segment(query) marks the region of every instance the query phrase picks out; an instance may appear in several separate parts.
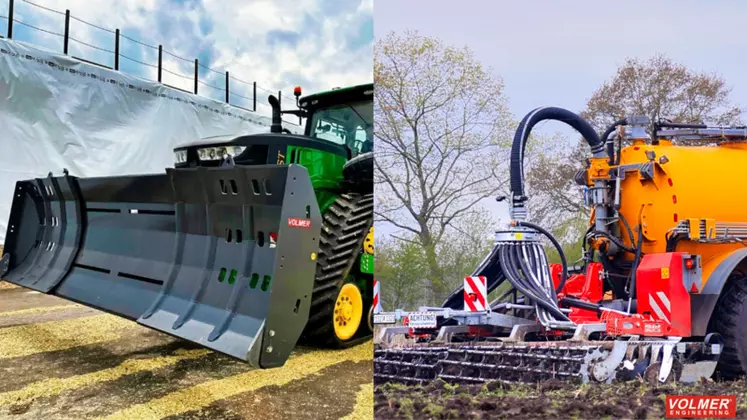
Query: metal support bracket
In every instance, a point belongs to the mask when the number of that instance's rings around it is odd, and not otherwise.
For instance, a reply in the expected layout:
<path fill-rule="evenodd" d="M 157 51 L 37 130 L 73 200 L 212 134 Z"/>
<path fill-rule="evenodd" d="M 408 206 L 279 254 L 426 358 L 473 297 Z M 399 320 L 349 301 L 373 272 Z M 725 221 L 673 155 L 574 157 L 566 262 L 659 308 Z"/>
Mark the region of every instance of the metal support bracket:
<path fill-rule="evenodd" d="M 573 336 L 569 341 L 578 342 L 589 341 L 591 334 L 598 332 L 606 332 L 606 323 L 592 323 L 590 324 L 579 324 L 576 329 Z"/>
<path fill-rule="evenodd" d="M 525 338 L 528 333 L 538 332 L 542 332 L 542 326 L 538 324 L 525 324 L 523 325 L 515 325 L 512 329 L 511 333 L 508 338 L 501 340 L 504 342 L 518 342 L 525 341 Z"/>
<path fill-rule="evenodd" d="M 450 343 L 452 338 L 454 334 L 465 333 L 469 332 L 469 326 L 465 325 L 458 325 L 456 326 L 447 326 L 441 327 L 437 336 L 432 342 L 435 343 Z"/>
<path fill-rule="evenodd" d="M 403 335 L 409 333 L 409 327 L 387 327 L 381 329 L 374 339 L 374 344 L 390 344 L 393 337 L 397 335 Z"/>

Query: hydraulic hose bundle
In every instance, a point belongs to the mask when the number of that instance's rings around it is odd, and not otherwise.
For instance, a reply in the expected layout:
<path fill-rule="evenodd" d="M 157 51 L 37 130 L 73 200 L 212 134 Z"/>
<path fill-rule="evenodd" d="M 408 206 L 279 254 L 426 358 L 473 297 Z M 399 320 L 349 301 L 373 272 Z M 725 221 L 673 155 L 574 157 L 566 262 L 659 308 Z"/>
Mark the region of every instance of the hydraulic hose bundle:
<path fill-rule="evenodd" d="M 518 241 L 509 242 L 499 245 L 500 263 L 506 278 L 513 287 L 524 295 L 527 300 L 534 304 L 537 316 L 542 325 L 557 327 L 564 323 L 569 323 L 569 319 L 558 307 L 556 294 L 549 268 L 546 255 L 542 246 L 538 241 Z"/>

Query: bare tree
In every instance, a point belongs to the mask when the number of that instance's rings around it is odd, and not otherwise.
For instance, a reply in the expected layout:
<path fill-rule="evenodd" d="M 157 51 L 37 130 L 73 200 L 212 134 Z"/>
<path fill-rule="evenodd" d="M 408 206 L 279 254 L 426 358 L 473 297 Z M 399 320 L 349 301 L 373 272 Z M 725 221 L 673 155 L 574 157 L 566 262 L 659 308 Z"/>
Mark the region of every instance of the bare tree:
<path fill-rule="evenodd" d="M 376 198 L 376 221 L 388 223 L 399 229 L 399 239 L 417 242 L 425 252 L 428 270 L 427 277 L 436 296 L 441 298 L 447 293 L 437 249 L 448 229 L 460 219 L 475 211 L 475 205 L 500 191 L 505 184 L 506 142 L 511 121 L 503 93 L 502 81 L 477 62 L 469 49 L 459 49 L 443 45 L 439 40 L 408 32 L 402 35 L 391 33 L 375 45 L 374 79 L 376 86 L 375 106 L 376 164 L 375 168 Z"/>
<path fill-rule="evenodd" d="M 589 100 L 583 116 L 600 131 L 617 119 L 633 115 L 646 115 L 653 121 L 663 118 L 682 123 L 706 123 L 722 125 L 738 123 L 742 112 L 741 108 L 732 104 L 729 98 L 731 91 L 725 80 L 717 75 L 694 71 L 660 54 L 645 61 L 629 57 L 612 78 L 595 91 Z"/>

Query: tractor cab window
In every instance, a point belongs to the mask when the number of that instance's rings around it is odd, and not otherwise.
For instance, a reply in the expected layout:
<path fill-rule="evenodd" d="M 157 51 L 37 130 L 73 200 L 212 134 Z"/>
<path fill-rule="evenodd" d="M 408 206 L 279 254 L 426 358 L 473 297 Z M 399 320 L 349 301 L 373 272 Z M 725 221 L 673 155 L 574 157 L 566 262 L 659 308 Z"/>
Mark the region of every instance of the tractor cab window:
<path fill-rule="evenodd" d="M 319 109 L 313 112 L 311 124 L 311 137 L 326 140 L 341 145 L 348 145 L 354 157 L 359 154 L 373 151 L 373 105 L 371 101 L 331 106 L 333 107 Z"/>

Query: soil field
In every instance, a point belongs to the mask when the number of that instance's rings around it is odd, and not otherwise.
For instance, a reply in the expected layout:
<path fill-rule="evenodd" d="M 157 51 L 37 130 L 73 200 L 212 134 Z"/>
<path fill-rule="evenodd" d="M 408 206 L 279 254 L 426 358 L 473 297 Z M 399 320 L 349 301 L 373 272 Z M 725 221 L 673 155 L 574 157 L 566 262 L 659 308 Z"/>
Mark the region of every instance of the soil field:
<path fill-rule="evenodd" d="M 747 419 L 747 381 L 725 382 L 704 381 L 697 384 L 687 384 L 652 386 L 639 380 L 611 385 L 588 384 L 584 385 L 570 385 L 556 380 L 534 385 L 518 384 L 509 385 L 496 383 L 476 385 L 451 385 L 439 380 L 425 386 L 408 386 L 396 384 L 386 384 L 376 387 L 374 395 L 375 419 L 476 419 L 480 418 L 521 420 L 530 419 L 665 419 L 665 395 L 737 395 L 737 419 Z"/>
<path fill-rule="evenodd" d="M 362 419 L 371 418 L 373 409 L 372 346 L 371 341 L 346 350 L 325 350 L 298 348 L 282 369 L 254 370 L 244 363 L 140 326 L 132 322 L 50 296 L 0 282 L 0 419 L 75 419 L 98 418 L 121 419 Z"/>

